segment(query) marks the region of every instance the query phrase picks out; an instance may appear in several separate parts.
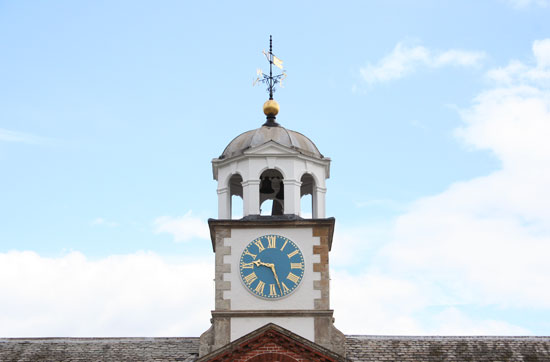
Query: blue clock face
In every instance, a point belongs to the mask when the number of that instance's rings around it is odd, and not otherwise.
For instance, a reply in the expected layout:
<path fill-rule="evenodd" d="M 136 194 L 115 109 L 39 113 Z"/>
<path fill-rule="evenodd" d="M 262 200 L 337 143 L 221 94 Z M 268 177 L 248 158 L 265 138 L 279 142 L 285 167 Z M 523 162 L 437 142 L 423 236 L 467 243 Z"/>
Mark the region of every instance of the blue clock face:
<path fill-rule="evenodd" d="M 277 299 L 290 294 L 296 289 L 302 280 L 305 268 L 303 254 L 295 243 L 288 238 L 277 235 L 264 235 L 250 242 L 245 248 L 241 256 L 239 269 L 242 281 L 248 290 L 256 296 L 269 299 Z"/>

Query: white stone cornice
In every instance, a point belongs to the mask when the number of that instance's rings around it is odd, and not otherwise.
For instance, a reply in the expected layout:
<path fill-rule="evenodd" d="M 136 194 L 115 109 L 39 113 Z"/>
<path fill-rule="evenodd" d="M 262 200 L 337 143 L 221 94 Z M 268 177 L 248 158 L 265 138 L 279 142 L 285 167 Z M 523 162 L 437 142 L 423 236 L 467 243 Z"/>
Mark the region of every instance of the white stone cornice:
<path fill-rule="evenodd" d="M 284 179 L 283 181 L 284 185 L 296 186 L 300 187 L 302 184 L 302 182 L 296 180 L 288 179 Z"/>
<path fill-rule="evenodd" d="M 261 181 L 258 179 L 251 179 L 253 180 L 248 180 L 241 182 L 242 186 L 244 187 L 254 185 L 259 185 Z"/>

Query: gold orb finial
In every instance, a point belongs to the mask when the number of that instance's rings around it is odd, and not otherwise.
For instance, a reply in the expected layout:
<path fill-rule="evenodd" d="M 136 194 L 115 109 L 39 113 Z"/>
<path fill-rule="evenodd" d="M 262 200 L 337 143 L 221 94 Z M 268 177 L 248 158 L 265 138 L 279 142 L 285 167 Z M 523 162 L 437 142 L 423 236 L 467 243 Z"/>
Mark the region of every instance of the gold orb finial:
<path fill-rule="evenodd" d="M 279 109 L 280 109 L 279 105 L 275 100 L 271 99 L 267 101 L 266 101 L 263 106 L 263 111 L 265 115 L 269 117 L 273 117 L 277 115 L 279 113 Z"/>

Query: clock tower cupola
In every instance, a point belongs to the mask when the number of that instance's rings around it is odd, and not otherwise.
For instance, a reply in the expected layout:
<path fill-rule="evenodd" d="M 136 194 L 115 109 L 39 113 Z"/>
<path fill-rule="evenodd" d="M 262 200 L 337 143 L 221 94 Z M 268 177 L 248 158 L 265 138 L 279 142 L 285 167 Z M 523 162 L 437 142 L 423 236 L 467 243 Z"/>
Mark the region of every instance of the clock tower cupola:
<path fill-rule="evenodd" d="M 273 54 L 270 40 L 270 52 L 264 52 L 270 64 L 269 75 L 260 73 L 258 80 L 268 85 L 269 99 L 262 105 L 266 119 L 261 127 L 241 134 L 230 142 L 219 157 L 212 160 L 213 177 L 217 182 L 218 206 L 218 218 L 208 220 L 215 258 L 215 307 L 212 313 L 212 326 L 200 337 L 200 354 L 205 355 L 269 323 L 276 324 L 337 353 L 344 355 L 344 335 L 333 326 L 333 312 L 330 308 L 329 252 L 331 248 L 335 219 L 325 217 L 326 180 L 330 175 L 330 159 L 322 155 L 314 143 L 305 135 L 285 128 L 276 122 L 280 107 L 273 97 L 274 88 L 287 74 L 273 75 L 273 65 L 282 69 L 282 61 Z M 311 198 L 311 212 L 301 214 L 302 197 Z M 233 212 L 232 200 L 236 197 L 242 198 L 242 211 Z"/>

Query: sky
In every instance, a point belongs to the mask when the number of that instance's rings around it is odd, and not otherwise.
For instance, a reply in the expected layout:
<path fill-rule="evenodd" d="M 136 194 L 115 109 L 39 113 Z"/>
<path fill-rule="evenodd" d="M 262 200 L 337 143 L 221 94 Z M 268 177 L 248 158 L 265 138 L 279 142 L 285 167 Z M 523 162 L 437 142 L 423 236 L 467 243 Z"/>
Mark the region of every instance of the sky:
<path fill-rule="evenodd" d="M 283 60 L 288 77 L 274 95 L 281 108 L 277 121 L 283 126 L 307 135 L 332 162 L 326 202 L 327 215 L 337 218 L 331 258 L 331 308 L 335 309 L 336 326 L 346 334 L 403 335 L 550 335 L 550 37 L 550 0 L 443 1 L 439 0 L 226 2 L 138 1 L 0 1 L 0 337 L 97 336 L 198 336 L 209 327 L 210 312 L 214 307 L 214 260 L 206 220 L 217 217 L 217 194 L 210 164 L 234 137 L 263 123 L 262 104 L 267 98 L 264 86 L 251 86 L 258 68 L 268 69 L 262 53 L 273 34 L 274 53 Z"/>

